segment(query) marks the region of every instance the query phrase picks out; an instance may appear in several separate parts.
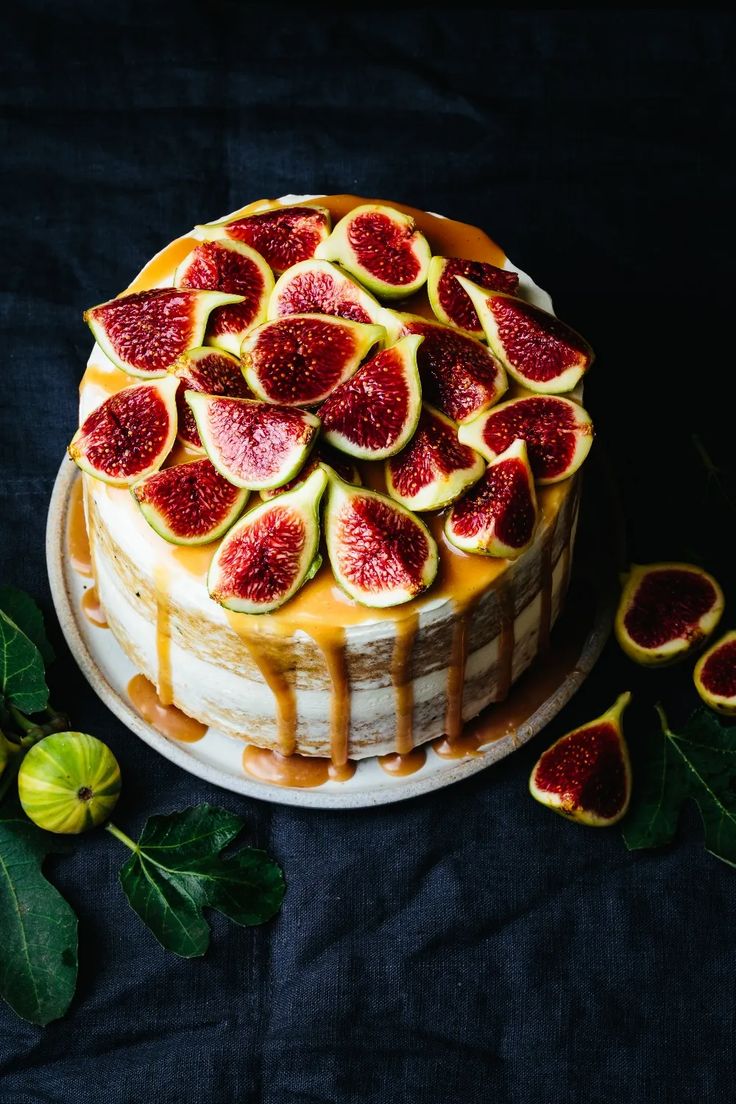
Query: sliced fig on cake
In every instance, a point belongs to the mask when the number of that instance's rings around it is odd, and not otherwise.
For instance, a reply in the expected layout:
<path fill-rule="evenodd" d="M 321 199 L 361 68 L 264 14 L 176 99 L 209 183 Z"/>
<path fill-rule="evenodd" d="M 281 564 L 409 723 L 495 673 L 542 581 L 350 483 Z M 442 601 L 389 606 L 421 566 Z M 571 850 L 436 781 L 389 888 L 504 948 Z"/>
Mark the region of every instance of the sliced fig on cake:
<path fill-rule="evenodd" d="M 291 480 L 302 467 L 316 439 L 320 424 L 319 419 L 310 413 L 289 407 L 273 405 L 256 400 L 214 396 L 188 391 L 184 395 L 194 415 L 200 438 L 208 456 L 220 474 L 235 486 L 256 490 L 276 488 Z"/>
<path fill-rule="evenodd" d="M 128 486 L 160 468 L 174 444 L 177 424 L 176 405 L 177 379 L 171 375 L 163 379 L 128 387 L 112 395 L 89 414 L 74 436 L 68 448 L 70 456 L 83 471 L 113 486 Z"/>
<path fill-rule="evenodd" d="M 174 279 L 175 287 L 212 290 L 239 295 L 243 299 L 238 304 L 217 307 L 210 316 L 206 333 L 207 343 L 238 356 L 243 338 L 248 331 L 266 320 L 268 303 L 274 287 L 273 275 L 264 258 L 250 246 L 238 241 L 224 240 L 200 243 L 177 268 Z"/>
<path fill-rule="evenodd" d="M 336 388 L 320 409 L 323 435 L 332 446 L 356 458 L 368 460 L 380 460 L 396 454 L 406 445 L 415 431 L 421 410 L 421 387 L 417 365 L 417 349 L 423 339 L 409 334 L 395 345 L 378 353 L 361 367 L 351 378 Z"/>
<path fill-rule="evenodd" d="M 177 393 L 178 439 L 189 451 L 204 452 L 192 411 L 184 397 L 187 390 L 201 392 L 211 395 L 224 395 L 241 398 L 251 397 L 251 393 L 243 377 L 239 360 L 222 350 L 206 346 L 190 350 L 179 358 L 172 370 L 181 383 Z"/>
<path fill-rule="evenodd" d="M 736 716 L 736 631 L 732 630 L 726 634 L 704 653 L 695 666 L 694 680 L 697 691 L 705 703 L 712 709 L 729 716 Z"/>
<path fill-rule="evenodd" d="M 396 315 L 383 306 L 364 288 L 339 267 L 327 261 L 314 259 L 301 262 L 293 266 L 280 276 L 271 295 L 268 306 L 268 320 L 295 314 L 314 313 L 340 317 L 361 323 L 383 325 L 393 341 L 400 335 L 401 325 Z"/>
<path fill-rule="evenodd" d="M 388 206 L 376 204 L 363 204 L 353 209 L 336 224 L 329 238 L 318 247 L 316 256 L 321 259 L 338 262 L 375 295 L 390 300 L 403 298 L 419 290 L 426 281 L 431 252 L 427 238 L 417 229 L 413 217 Z"/>
<path fill-rule="evenodd" d="M 234 486 L 219 474 L 207 457 L 192 462 L 169 467 L 145 477 L 131 487 L 131 492 L 149 525 L 168 542 L 180 545 L 200 545 L 216 540 L 226 532 L 241 514 L 248 500 L 249 492 Z"/>
<path fill-rule="evenodd" d="M 573 389 L 591 365 L 594 357 L 593 349 L 583 337 L 555 316 L 525 301 L 500 291 L 486 289 L 458 275 L 456 279 L 467 293 L 476 310 L 490 348 L 511 376 L 529 390 L 540 393 L 556 394 Z"/>
<path fill-rule="evenodd" d="M 458 441 L 456 424 L 440 412 L 424 403 L 416 431 L 406 448 L 387 462 L 385 468 L 387 489 L 392 498 L 413 511 L 437 510 L 455 501 L 480 479 L 485 469 L 485 464 L 480 454 Z"/>
<path fill-rule="evenodd" d="M 306 480 L 317 467 L 325 466 L 333 470 L 338 477 L 348 483 L 358 486 L 362 485 L 361 475 L 358 469 L 349 457 L 328 445 L 324 439 L 320 437 L 306 462 L 296 476 L 281 487 L 270 490 L 262 489 L 259 493 L 262 500 L 266 501 L 285 491 L 290 490 Z"/>
<path fill-rule="evenodd" d="M 567 818 L 592 827 L 607 827 L 620 821 L 627 811 L 631 796 L 632 780 L 628 749 L 623 733 L 622 714 L 632 698 L 629 692 L 620 695 L 612 707 L 598 718 L 564 735 L 542 754 L 531 773 L 529 787 L 532 796 L 542 804 Z"/>
<path fill-rule="evenodd" d="M 264 324 L 247 335 L 240 352 L 246 381 L 255 395 L 267 402 L 298 406 L 312 406 L 324 401 L 338 386 L 353 375 L 372 347 L 385 338 L 385 328 L 317 314 L 301 314 L 278 319 Z"/>
<path fill-rule="evenodd" d="M 458 431 L 459 439 L 490 461 L 505 451 L 515 439 L 520 438 L 526 442 L 532 471 L 536 482 L 541 485 L 551 484 L 567 478 L 577 471 L 587 456 L 593 441 L 594 431 L 590 416 L 579 404 L 563 397 L 534 395 L 507 401 L 460 426 Z"/>
<path fill-rule="evenodd" d="M 619 643 L 628 656 L 639 664 L 650 666 L 665 665 L 686 657 L 699 647 L 716 628 L 724 609 L 724 595 L 714 577 L 696 565 L 676 562 L 665 562 L 648 565 L 633 565 L 624 583 L 615 621 L 615 633 Z"/>
<path fill-rule="evenodd" d="M 507 450 L 490 463 L 484 475 L 452 509 L 445 524 L 445 535 L 451 543 L 464 552 L 507 558 L 516 558 L 532 543 L 537 523 L 537 506 L 533 478 L 524 441 L 516 439 Z"/>
<path fill-rule="evenodd" d="M 253 248 L 263 257 L 274 272 L 281 273 L 296 264 L 314 257 L 319 244 L 329 237 L 331 222 L 329 210 L 318 206 L 295 205 L 291 206 L 277 206 L 255 213 L 196 227 L 195 234 L 204 240 L 216 240 L 229 239 L 245 243 Z"/>
<path fill-rule="evenodd" d="M 427 294 L 433 311 L 438 321 L 452 326 L 474 337 L 484 339 L 484 333 L 476 311 L 467 293 L 460 285 L 455 276 L 462 275 L 484 289 L 496 290 L 515 295 L 518 289 L 519 277 L 516 272 L 499 268 L 489 263 L 452 257 L 433 256 L 428 267 Z"/>
<path fill-rule="evenodd" d="M 208 588 L 210 596 L 226 608 L 246 614 L 262 614 L 277 609 L 292 597 L 306 581 L 316 573 L 321 563 L 318 550 L 320 537 L 319 504 L 328 481 L 327 473 L 319 467 L 299 486 L 255 507 L 251 510 L 231 529 L 214 555 L 208 574 Z"/>
<path fill-rule="evenodd" d="M 185 351 L 203 344 L 208 320 L 212 311 L 227 304 L 239 303 L 243 297 L 216 291 L 206 291 L 172 288 L 160 288 L 126 295 L 88 309 L 83 315 L 99 346 L 112 362 L 128 374 L 143 378 L 163 377 Z"/>
<path fill-rule="evenodd" d="M 421 335 L 424 339 L 417 357 L 424 397 L 454 421 L 463 422 L 486 410 L 500 399 L 509 386 L 505 371 L 484 344 L 443 324 L 406 314 L 401 314 L 404 332 Z"/>
<path fill-rule="evenodd" d="M 407 602 L 428 588 L 436 577 L 438 566 L 437 546 L 427 527 L 409 511 L 383 494 L 351 486 L 332 476 L 325 513 L 325 532 L 328 554 L 335 578 L 350 597 L 366 606 L 384 608 Z"/>

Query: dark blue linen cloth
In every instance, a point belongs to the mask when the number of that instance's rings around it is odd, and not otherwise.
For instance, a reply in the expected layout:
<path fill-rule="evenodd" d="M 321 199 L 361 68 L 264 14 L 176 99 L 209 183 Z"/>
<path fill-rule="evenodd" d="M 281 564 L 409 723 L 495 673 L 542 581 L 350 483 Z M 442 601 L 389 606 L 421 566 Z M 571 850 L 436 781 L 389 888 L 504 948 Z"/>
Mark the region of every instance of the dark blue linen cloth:
<path fill-rule="evenodd" d="M 617 830 L 593 831 L 568 824 L 527 797 L 527 774 L 542 748 L 567 729 L 603 710 L 626 685 L 640 693 L 629 732 L 654 722 L 647 704 L 662 696 L 677 719 L 695 705 L 687 668 L 656 676 L 635 671 L 611 643 L 591 679 L 544 735 L 499 765 L 459 785 L 404 805 L 348 814 L 296 811 L 220 793 L 164 761 L 120 725 L 96 699 L 68 654 L 53 619 L 44 562 L 43 529 L 52 482 L 76 423 L 76 388 L 91 344 L 81 310 L 116 294 L 154 251 L 192 225 L 263 195 L 348 191 L 394 198 L 484 226 L 554 297 L 558 312 L 589 337 L 599 353 L 585 393 L 624 496 L 633 560 L 697 557 L 728 580 L 733 556 L 690 436 L 697 431 L 717 461 L 728 464 L 733 438 L 733 249 L 727 233 L 733 163 L 727 136 L 733 73 L 733 25 L 718 11 L 407 11 L 141 3 L 49 3 L 33 0 L 4 13 L 2 79 L 0 471 L 0 577 L 37 595 L 51 623 L 59 657 L 53 672 L 54 696 L 79 727 L 107 739 L 121 762 L 125 787 L 116 819 L 133 834 L 148 814 L 211 800 L 245 816 L 248 841 L 273 851 L 285 868 L 289 888 L 281 916 L 264 929 L 242 930 L 214 915 L 212 949 L 203 961 L 185 962 L 163 951 L 128 908 L 116 879 L 124 853 L 102 832 L 87 837 L 47 869 L 80 916 L 80 981 L 69 1016 L 45 1029 L 31 1027 L 0 1005 L 0 1101 L 4 1104 L 283 1104 L 503 1102 L 707 1102 L 729 1096 L 734 1024 L 736 873 L 704 852 L 697 816 L 689 811 L 675 847 L 628 854 Z"/>

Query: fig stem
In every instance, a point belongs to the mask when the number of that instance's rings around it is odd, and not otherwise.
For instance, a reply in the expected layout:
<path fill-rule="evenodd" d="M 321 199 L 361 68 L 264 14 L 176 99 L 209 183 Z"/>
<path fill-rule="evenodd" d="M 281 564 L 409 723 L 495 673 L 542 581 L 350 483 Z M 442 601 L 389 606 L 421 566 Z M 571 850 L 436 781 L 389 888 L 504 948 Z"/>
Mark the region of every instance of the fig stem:
<path fill-rule="evenodd" d="M 137 852 L 139 849 L 137 844 L 132 840 L 120 829 L 113 822 L 109 822 L 104 826 L 106 831 L 107 831 L 121 842 L 133 852 Z"/>
<path fill-rule="evenodd" d="M 661 703 L 659 702 L 654 706 L 658 715 L 663 734 L 670 737 L 672 734 L 669 725 L 667 716 Z"/>

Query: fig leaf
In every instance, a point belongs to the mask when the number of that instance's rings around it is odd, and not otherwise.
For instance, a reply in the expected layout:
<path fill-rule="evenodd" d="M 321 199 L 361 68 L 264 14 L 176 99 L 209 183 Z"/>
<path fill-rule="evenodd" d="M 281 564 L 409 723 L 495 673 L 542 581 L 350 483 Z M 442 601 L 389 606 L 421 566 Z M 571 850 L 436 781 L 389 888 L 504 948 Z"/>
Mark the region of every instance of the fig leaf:
<path fill-rule="evenodd" d="M 40 652 L 46 666 L 50 665 L 56 658 L 52 647 L 47 638 L 44 626 L 43 614 L 33 598 L 25 592 L 12 586 L 1 586 L 0 591 L 0 610 L 5 613 L 36 646 Z"/>
<path fill-rule="evenodd" d="M 48 690 L 45 679 L 43 658 L 37 646 L 18 626 L 11 618 L 0 609 L 0 694 L 5 701 L 27 714 L 33 714 L 45 709 L 48 701 Z"/>
<path fill-rule="evenodd" d="M 41 873 L 42 862 L 48 852 L 59 849 L 58 842 L 35 826 L 12 808 L 0 811 L 0 931 L 2 935 L 2 954 L 0 958 L 0 994 L 19 1016 L 37 1025 L 44 1025 L 64 1015 L 74 994 L 77 976 L 77 918 L 71 907 Z"/>
<path fill-rule="evenodd" d="M 111 825 L 110 831 L 134 850 L 120 874 L 123 889 L 131 906 L 165 949 L 187 958 L 203 955 L 209 945 L 210 929 L 202 910 L 212 907 L 239 925 L 263 924 L 279 911 L 285 890 L 281 867 L 263 851 L 246 847 L 224 857 L 219 853 L 238 836 L 246 823 L 243 819 L 221 808 L 201 804 L 173 814 L 154 816 L 147 821 L 136 845 Z"/>
<path fill-rule="evenodd" d="M 659 705 L 660 731 L 649 734 L 640 745 L 639 762 L 634 765 L 635 788 L 631 808 L 623 824 L 624 843 L 630 850 L 663 846 L 674 838 L 683 802 L 689 798 L 696 802 L 703 822 L 705 846 L 713 855 L 732 866 L 736 866 L 736 727 L 724 724 L 704 706 L 693 713 L 679 734 L 671 731 L 663 709 Z"/>

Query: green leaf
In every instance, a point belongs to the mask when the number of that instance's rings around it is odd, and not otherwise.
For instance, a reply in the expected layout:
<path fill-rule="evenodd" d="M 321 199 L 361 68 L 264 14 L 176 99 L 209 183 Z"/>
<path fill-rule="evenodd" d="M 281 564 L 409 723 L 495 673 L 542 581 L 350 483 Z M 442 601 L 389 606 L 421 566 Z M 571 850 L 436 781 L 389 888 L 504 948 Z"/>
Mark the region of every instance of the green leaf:
<path fill-rule="evenodd" d="M 36 646 L 5 613 L 0 610 L 0 692 L 6 699 L 24 713 L 31 714 L 44 710 L 48 701 L 48 690 L 45 680 L 43 659 L 40 652 Z"/>
<path fill-rule="evenodd" d="M 37 604 L 27 593 L 12 586 L 0 587 L 0 610 L 5 613 L 39 650 L 46 666 L 50 665 L 55 659 L 55 654 L 47 638 L 44 625 L 43 615 Z"/>
<path fill-rule="evenodd" d="M 0 958 L 0 994 L 18 1015 L 38 1025 L 44 1025 L 64 1015 L 74 994 L 77 975 L 77 919 L 71 907 L 41 873 L 43 858 L 54 846 L 53 839 L 20 816 L 0 812 L 0 940 L 2 947 Z"/>
<path fill-rule="evenodd" d="M 183 957 L 203 955 L 209 946 L 210 930 L 202 911 L 206 907 L 217 909 L 239 925 L 256 925 L 269 920 L 280 908 L 285 890 L 282 869 L 265 852 L 246 847 L 223 858 L 219 853 L 241 833 L 245 821 L 223 809 L 203 804 L 174 814 L 149 817 L 131 857 L 121 869 L 121 882 L 130 904 L 164 947 Z M 116 828 L 112 833 L 132 845 Z"/>
<path fill-rule="evenodd" d="M 696 802 L 703 822 L 705 847 L 718 858 L 736 866 L 736 727 L 725 726 L 715 714 L 703 707 L 695 711 L 679 735 L 671 731 L 663 711 L 658 707 L 661 732 L 648 734 L 640 750 L 640 762 L 635 773 L 637 783 L 631 808 L 623 826 L 624 841 L 630 850 L 664 845 L 673 839 L 683 803 L 689 798 Z"/>

